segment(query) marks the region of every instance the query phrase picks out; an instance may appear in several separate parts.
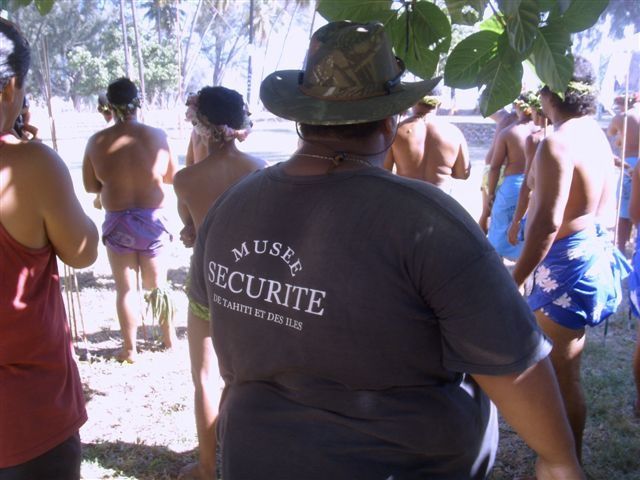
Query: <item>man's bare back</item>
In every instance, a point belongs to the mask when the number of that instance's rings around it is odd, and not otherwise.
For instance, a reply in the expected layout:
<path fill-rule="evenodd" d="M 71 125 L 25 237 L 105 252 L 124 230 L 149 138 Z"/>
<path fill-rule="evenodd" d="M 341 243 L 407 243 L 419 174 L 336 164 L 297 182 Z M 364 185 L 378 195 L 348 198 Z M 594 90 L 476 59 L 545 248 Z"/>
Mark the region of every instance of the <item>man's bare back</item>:
<path fill-rule="evenodd" d="M 600 126 L 590 117 L 585 116 L 568 120 L 560 125 L 554 132 L 541 142 L 529 175 L 529 186 L 532 190 L 530 205 L 530 211 L 535 212 L 549 207 L 550 211 L 545 215 L 550 217 L 554 215 L 561 222 L 555 239 L 562 238 L 591 226 L 607 207 L 610 196 L 610 175 L 613 164 L 613 157 L 610 146 Z M 564 206 L 564 209 L 551 208 L 552 205 Z M 566 198 L 566 203 L 560 201 L 560 197 Z M 552 180 L 557 177 L 560 183 Z"/>
<path fill-rule="evenodd" d="M 397 175 L 423 180 L 441 187 L 449 178 L 462 179 L 468 178 L 470 173 L 469 157 L 467 143 L 461 131 L 455 126 L 450 123 L 436 117 L 435 113 L 421 114 L 419 111 L 399 124 L 395 140 L 385 160 L 385 168 L 391 170 L 395 163 Z"/>
<path fill-rule="evenodd" d="M 228 152 L 216 152 L 197 163 L 181 170 L 176 175 L 174 181 L 174 188 L 180 201 L 188 210 L 196 230 L 200 226 L 213 203 L 231 186 L 250 173 L 262 168 L 266 165 L 264 161 L 244 153 L 234 148 Z"/>
<path fill-rule="evenodd" d="M 530 119 L 521 119 L 502 130 L 498 136 L 495 144 L 493 158 L 491 162 L 492 169 L 500 170 L 504 166 L 504 176 L 515 175 L 524 173 L 526 164 L 526 141 L 528 137 L 539 129 Z"/>
<path fill-rule="evenodd" d="M 171 183 L 176 167 L 169 148 L 166 135 L 163 131 L 140 123 L 134 120 L 127 120 L 116 124 L 97 133 L 91 137 L 86 148 L 83 166 L 83 175 L 85 186 L 89 192 L 101 193 L 102 204 L 108 211 L 118 211 L 130 208 L 158 208 L 163 205 L 164 197 L 162 183 Z"/>

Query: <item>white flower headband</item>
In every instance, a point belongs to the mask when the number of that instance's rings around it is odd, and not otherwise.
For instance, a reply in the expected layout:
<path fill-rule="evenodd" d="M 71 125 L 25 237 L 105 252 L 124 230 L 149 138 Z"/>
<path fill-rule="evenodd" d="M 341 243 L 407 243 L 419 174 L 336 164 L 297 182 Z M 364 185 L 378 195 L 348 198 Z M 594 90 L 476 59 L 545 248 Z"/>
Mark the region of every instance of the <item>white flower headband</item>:
<path fill-rule="evenodd" d="M 236 139 L 241 142 L 247 138 L 251 130 L 252 123 L 249 119 L 249 113 L 246 103 L 244 106 L 244 117 L 243 124 L 241 129 L 234 129 L 225 124 L 220 125 L 212 124 L 209 122 L 205 115 L 199 113 L 198 108 L 199 93 L 188 95 L 186 103 L 187 109 L 185 115 L 187 121 L 191 122 L 197 134 L 202 137 L 208 139 L 212 137 L 218 142 L 227 142 Z"/>

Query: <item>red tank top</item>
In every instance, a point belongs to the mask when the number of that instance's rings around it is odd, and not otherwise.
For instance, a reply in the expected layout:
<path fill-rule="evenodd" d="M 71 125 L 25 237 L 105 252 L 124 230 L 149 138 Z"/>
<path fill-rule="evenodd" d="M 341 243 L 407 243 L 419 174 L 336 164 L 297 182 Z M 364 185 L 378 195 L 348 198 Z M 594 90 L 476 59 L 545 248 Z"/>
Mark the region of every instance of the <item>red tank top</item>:
<path fill-rule="evenodd" d="M 71 339 L 60 288 L 56 256 L 51 245 L 36 249 L 27 248 L 13 239 L 0 222 L 0 468 L 21 464 L 46 452 L 73 435 L 87 419 L 80 378 L 72 353 Z"/>

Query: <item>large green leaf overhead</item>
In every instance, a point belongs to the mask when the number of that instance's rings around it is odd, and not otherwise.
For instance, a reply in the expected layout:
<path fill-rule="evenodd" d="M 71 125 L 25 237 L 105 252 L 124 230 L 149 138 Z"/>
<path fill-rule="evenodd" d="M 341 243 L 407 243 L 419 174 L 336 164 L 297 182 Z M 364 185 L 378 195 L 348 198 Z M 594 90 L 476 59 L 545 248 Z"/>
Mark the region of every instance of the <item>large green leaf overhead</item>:
<path fill-rule="evenodd" d="M 479 103 L 480 111 L 485 117 L 517 98 L 521 91 L 522 87 L 523 66 L 516 53 L 510 46 L 506 32 L 498 38 L 498 47 L 495 54 L 491 56 L 481 69 L 478 78 L 479 83 L 486 86 L 480 96 Z"/>
<path fill-rule="evenodd" d="M 561 23 L 552 23 L 540 29 L 539 34 L 535 41 L 532 53 L 532 58 L 536 72 L 541 81 L 553 91 L 558 93 L 563 94 L 572 75 L 573 65 L 573 58 L 570 53 L 571 41 L 570 35 Z"/>
<path fill-rule="evenodd" d="M 501 9 L 505 16 L 506 26 L 510 46 L 519 54 L 521 58 L 525 58 L 533 44 L 535 40 L 538 28 L 539 18 L 539 12 L 538 5 L 535 0 L 503 0 L 501 3 Z"/>
<path fill-rule="evenodd" d="M 391 9 L 392 5 L 392 0 L 321 0 L 317 6 L 317 11 L 326 19 L 330 21 L 347 20 L 364 23 L 372 21 L 380 21 L 386 26 L 392 18 L 396 17 L 396 12 Z"/>
<path fill-rule="evenodd" d="M 593 26 L 610 2 L 607 0 L 572 0 L 569 6 L 562 15 L 562 21 L 567 30 L 572 33 L 577 33 Z"/>
<path fill-rule="evenodd" d="M 403 59 L 408 70 L 415 75 L 422 78 L 431 78 L 436 70 L 441 54 L 448 52 L 451 41 L 451 26 L 447 17 L 438 7 L 429 2 L 419 2 L 414 5 L 412 11 L 403 13 L 395 24 L 389 31 L 396 55 Z"/>
<path fill-rule="evenodd" d="M 452 51 L 448 57 L 444 72 L 444 81 L 450 87 L 463 89 L 472 88 L 477 86 L 481 69 L 487 62 L 491 58 L 497 56 L 498 40 L 501 36 L 493 31 L 486 30 L 477 32 L 462 40 Z"/>

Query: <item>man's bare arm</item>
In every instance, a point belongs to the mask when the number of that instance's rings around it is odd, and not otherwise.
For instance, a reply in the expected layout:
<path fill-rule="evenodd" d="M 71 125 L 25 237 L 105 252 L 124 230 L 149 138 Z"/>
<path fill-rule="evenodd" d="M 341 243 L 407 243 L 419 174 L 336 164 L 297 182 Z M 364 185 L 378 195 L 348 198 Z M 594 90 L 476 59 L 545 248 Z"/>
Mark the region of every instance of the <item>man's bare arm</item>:
<path fill-rule="evenodd" d="M 629 209 L 630 217 L 634 225 L 638 225 L 640 221 L 640 162 L 638 162 L 635 167 L 632 174 L 632 187 L 631 196 L 629 204 Z"/>
<path fill-rule="evenodd" d="M 525 176 L 519 192 L 518 199 L 512 222 L 507 232 L 508 241 L 513 245 L 518 244 L 518 237 L 521 222 L 528 208 L 530 195 L 531 191 L 528 184 L 528 178 L 532 163 L 535 156 L 537 145 L 532 136 L 528 136 L 525 145 Z"/>
<path fill-rule="evenodd" d="M 530 211 L 527 221 L 527 234 L 521 254 L 514 268 L 513 276 L 517 284 L 521 285 L 524 281 L 544 258 L 551 247 L 563 220 L 564 213 L 568 198 L 573 174 L 573 164 L 564 158 L 563 152 L 548 139 L 541 141 L 534 160 L 536 171 L 535 197 L 534 208 Z"/>
<path fill-rule="evenodd" d="M 519 374 L 494 376 L 484 375 L 472 375 L 475 380 L 496 405 L 504 418 L 516 431 L 523 440 L 539 455 L 536 470 L 538 480 L 563 479 L 579 480 L 585 478 L 575 454 L 574 442 L 550 359 L 546 358 Z"/>
<path fill-rule="evenodd" d="M 505 162 L 507 155 L 507 144 L 505 134 L 501 133 L 497 138 L 493 148 L 493 153 L 490 166 L 488 181 L 488 186 L 489 204 L 492 205 L 499 180 L 501 167 Z"/>
<path fill-rule="evenodd" d="M 185 170 L 182 170 L 175 176 L 173 185 L 177 200 L 177 208 L 179 216 L 184 226 L 180 233 L 181 242 L 188 248 L 193 247 L 195 240 L 195 223 L 188 207 L 188 203 L 185 201 L 185 197 L 188 193 L 188 186 L 186 183 L 184 178 Z"/>
<path fill-rule="evenodd" d="M 89 193 L 100 193 L 102 189 L 102 183 L 97 179 L 93 165 L 91 161 L 90 153 L 92 142 L 91 138 L 85 150 L 82 167 L 83 183 L 85 190 Z"/>
<path fill-rule="evenodd" d="M 174 155 L 167 141 L 166 148 L 168 153 L 168 162 L 167 169 L 163 177 L 163 183 L 168 184 L 172 184 L 174 179 L 175 174 L 177 171 L 177 165 Z M 165 136 L 165 143 L 167 140 Z"/>
<path fill-rule="evenodd" d="M 40 156 L 37 171 L 34 175 L 34 192 L 43 218 L 47 236 L 59 258 L 65 263 L 75 268 L 83 268 L 93 264 L 97 256 L 98 232 L 96 227 L 89 217 L 84 212 L 75 194 L 70 174 L 66 166 L 56 153 L 44 146 L 40 146 L 40 150 L 33 154 Z"/>
<path fill-rule="evenodd" d="M 452 178 L 456 179 L 460 179 L 464 180 L 469 178 L 471 170 L 471 167 L 469 155 L 468 146 L 465 138 L 462 136 L 459 149 L 457 158 L 452 170 Z"/>

